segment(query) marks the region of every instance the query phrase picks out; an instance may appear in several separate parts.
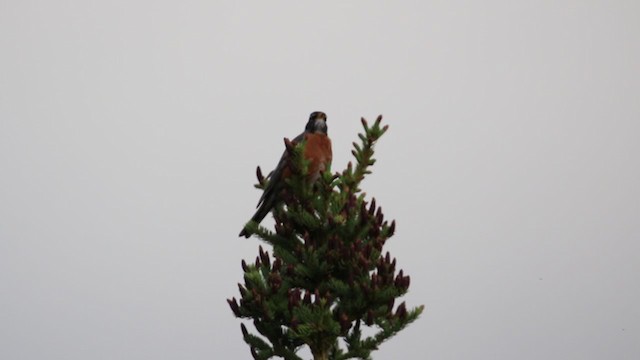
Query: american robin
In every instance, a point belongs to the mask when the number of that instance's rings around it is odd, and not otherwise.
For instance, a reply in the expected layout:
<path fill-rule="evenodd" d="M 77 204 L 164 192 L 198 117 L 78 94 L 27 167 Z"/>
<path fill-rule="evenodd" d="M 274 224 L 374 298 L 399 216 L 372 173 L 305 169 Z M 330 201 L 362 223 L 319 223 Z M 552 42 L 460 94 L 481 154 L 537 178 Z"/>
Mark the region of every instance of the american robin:
<path fill-rule="evenodd" d="M 326 114 L 322 112 L 312 112 L 310 116 L 303 133 L 294 138 L 293 143 L 298 143 L 304 140 L 305 144 L 303 156 L 309 161 L 308 174 L 310 182 L 314 182 L 320 177 L 321 173 L 327 170 L 331 163 L 332 159 L 332 155 L 331 142 L 327 134 Z M 284 179 L 288 177 L 291 172 L 288 166 L 288 162 L 289 153 L 285 150 L 276 168 L 271 172 L 267 178 L 268 182 L 258 203 L 256 212 L 251 219 L 259 224 L 279 201 L 281 192 L 284 185 Z M 239 235 L 247 238 L 251 235 L 243 228 Z"/>

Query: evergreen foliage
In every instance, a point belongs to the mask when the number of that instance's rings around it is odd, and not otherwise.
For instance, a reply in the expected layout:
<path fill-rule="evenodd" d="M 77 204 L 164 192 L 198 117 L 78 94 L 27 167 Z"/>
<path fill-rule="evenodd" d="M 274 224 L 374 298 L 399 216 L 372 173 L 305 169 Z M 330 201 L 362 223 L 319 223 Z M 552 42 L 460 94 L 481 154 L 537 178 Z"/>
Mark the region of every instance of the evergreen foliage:
<path fill-rule="evenodd" d="M 306 176 L 308 163 L 302 157 L 304 143 L 294 144 L 285 139 L 285 144 L 291 159 L 290 165 L 293 175 L 288 180 L 282 195 L 282 202 L 274 208 L 275 230 L 271 231 L 251 221 L 245 228 L 273 247 L 272 255 L 261 247 L 254 263 L 248 264 L 243 260 L 244 284 L 238 284 L 241 297 L 227 300 L 235 316 L 252 320 L 260 336 L 249 332 L 243 323 L 241 327 L 244 340 L 249 346 L 253 358 L 262 360 L 278 357 L 288 360 L 302 359 L 295 353 L 306 344 L 316 360 L 371 359 L 371 353 L 381 344 L 418 318 L 424 306 L 408 309 L 405 303 L 395 306 L 395 301 L 409 290 L 410 277 L 401 270 L 396 273 L 396 260 L 387 252 L 383 256 L 383 245 L 394 234 L 395 221 L 388 222 L 374 199 L 367 201 L 365 193 L 361 191 L 360 184 L 375 162 L 373 146 L 389 127 L 381 127 L 381 115 L 371 127 L 363 118 L 364 133 L 359 134 L 360 144 L 353 142 L 356 167 L 351 164 L 341 173 L 325 172 L 315 184 L 309 183 Z M 258 188 L 263 189 L 267 181 L 257 167 Z M 372 336 L 365 336 L 362 329 L 366 326 L 376 329 Z"/>

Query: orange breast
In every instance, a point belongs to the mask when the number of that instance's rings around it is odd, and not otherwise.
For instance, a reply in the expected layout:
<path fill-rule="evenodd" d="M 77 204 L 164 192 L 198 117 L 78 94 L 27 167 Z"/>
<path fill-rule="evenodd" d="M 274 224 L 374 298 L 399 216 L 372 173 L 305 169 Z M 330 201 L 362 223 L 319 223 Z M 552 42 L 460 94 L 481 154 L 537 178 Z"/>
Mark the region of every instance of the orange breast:
<path fill-rule="evenodd" d="M 319 134 L 313 133 L 311 134 L 306 134 L 305 137 L 306 142 L 304 154 L 305 158 L 310 161 L 309 168 L 309 177 L 315 182 L 321 173 L 327 170 L 331 163 L 332 159 L 331 141 L 326 134 Z"/>

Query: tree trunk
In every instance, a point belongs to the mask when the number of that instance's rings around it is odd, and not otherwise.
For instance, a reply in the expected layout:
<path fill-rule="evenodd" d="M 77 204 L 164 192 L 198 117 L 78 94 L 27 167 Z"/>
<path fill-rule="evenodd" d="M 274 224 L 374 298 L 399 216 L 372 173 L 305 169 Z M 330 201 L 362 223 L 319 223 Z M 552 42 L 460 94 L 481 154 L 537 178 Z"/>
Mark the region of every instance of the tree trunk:
<path fill-rule="evenodd" d="M 315 360 L 328 360 L 328 351 L 326 350 L 322 350 L 324 351 L 315 352 L 313 353 L 314 359 Z"/>

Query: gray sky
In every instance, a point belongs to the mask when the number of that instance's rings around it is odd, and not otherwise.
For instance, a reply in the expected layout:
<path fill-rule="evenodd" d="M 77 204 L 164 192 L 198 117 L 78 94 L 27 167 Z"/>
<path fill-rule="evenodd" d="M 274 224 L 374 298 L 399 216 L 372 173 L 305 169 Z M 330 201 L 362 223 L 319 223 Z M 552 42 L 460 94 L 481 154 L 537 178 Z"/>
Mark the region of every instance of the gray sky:
<path fill-rule="evenodd" d="M 299 2 L 143 1 L 4 1 L 0 4 L 0 359 L 246 359 L 251 357 L 224 299 L 238 295 L 236 285 L 241 279 L 240 259 L 254 259 L 259 241 L 236 237 L 261 194 L 253 188 L 255 166 L 273 167 L 283 149 L 282 138 L 300 133 L 311 110 L 326 111 L 334 147 L 334 170 L 342 169 L 350 159 L 350 143 L 356 139 L 361 115 L 373 120 L 381 112 L 391 129 L 378 146 L 378 162 L 363 186 L 399 224 L 388 248 L 412 278 L 411 291 L 404 299 L 411 305 L 426 304 L 423 318 L 380 348 L 375 359 L 640 359 L 640 76 L 640 5 L 635 1 L 535 1 L 337 2 L 314 5 Z"/>

